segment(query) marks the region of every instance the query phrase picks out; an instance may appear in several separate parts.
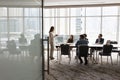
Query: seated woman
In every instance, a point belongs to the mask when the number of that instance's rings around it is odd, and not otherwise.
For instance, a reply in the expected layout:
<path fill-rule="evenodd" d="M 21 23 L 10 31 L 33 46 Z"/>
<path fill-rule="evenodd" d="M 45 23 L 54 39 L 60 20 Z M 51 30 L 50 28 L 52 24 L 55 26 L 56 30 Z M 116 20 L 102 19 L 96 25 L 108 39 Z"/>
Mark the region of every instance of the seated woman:
<path fill-rule="evenodd" d="M 73 35 L 70 35 L 70 36 L 67 41 L 67 43 L 73 43 L 74 42 L 73 39 Z M 72 50 L 72 48 L 69 49 Z M 68 57 L 70 57 L 69 55 Z"/>
<path fill-rule="evenodd" d="M 73 43 L 73 35 L 70 35 L 70 36 L 67 41 L 67 43 Z"/>

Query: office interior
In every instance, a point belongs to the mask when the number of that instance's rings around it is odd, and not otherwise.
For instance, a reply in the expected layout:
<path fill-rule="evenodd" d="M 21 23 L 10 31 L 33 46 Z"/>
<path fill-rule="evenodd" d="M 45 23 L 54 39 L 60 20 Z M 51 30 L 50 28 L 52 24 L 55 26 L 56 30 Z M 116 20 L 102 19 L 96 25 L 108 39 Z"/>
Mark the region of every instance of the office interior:
<path fill-rule="evenodd" d="M 120 76 L 119 65 L 117 62 L 117 53 L 113 56 L 115 60 L 112 65 L 108 63 L 108 67 L 107 64 L 103 65 L 99 64 L 92 64 L 92 61 L 88 66 L 80 65 L 76 62 L 75 57 L 76 50 L 74 48 L 73 52 L 73 56 L 71 62 L 71 64 L 68 64 L 69 59 L 66 59 L 69 57 L 63 57 L 63 58 L 60 65 L 59 63 L 59 59 L 57 59 L 57 49 L 55 45 L 55 48 L 54 53 L 55 59 L 53 60 L 49 60 L 49 65 L 48 62 L 48 57 L 49 59 L 48 52 L 47 39 L 49 35 L 49 30 L 51 26 L 55 26 L 55 34 L 59 34 L 58 35 L 55 39 L 55 44 L 62 43 L 66 43 L 66 42 L 70 35 L 74 35 L 74 44 L 79 39 L 79 35 L 86 33 L 89 41 L 89 44 L 94 44 L 96 39 L 100 33 L 101 35 L 102 33 L 104 40 L 104 44 L 105 44 L 107 40 L 116 41 L 118 42 L 118 45 L 120 45 L 120 1 L 118 0 L 63 0 L 0 0 L 0 80 L 63 80 L 99 80 L 119 80 Z M 32 45 L 31 43 L 35 38 L 36 33 L 37 34 L 38 34 L 40 38 L 38 42 L 37 43 L 38 48 L 33 47 L 28 48 L 28 46 Z M 19 43 L 19 39 L 21 36 L 22 33 L 25 37 L 27 41 L 24 45 Z M 11 51 L 9 51 L 8 46 L 9 42 L 13 42 L 15 43 L 15 48 L 11 48 L 14 47 L 14 46 L 10 46 Z M 61 70 L 65 67 L 70 67 L 67 69 Z M 23 46 L 20 50 L 19 46 Z M 68 73 L 64 72 L 68 70 Z M 85 77 L 86 74 L 89 77 Z M 35 52 L 37 54 L 32 54 Z M 79 70 L 75 69 L 77 68 L 81 70 Z M 32 53 L 29 52 L 31 51 Z M 48 70 L 49 67 L 49 72 Z M 101 73 L 103 72 L 104 74 Z M 76 74 L 79 73 L 78 75 Z M 91 74 L 94 73 L 93 75 Z"/>

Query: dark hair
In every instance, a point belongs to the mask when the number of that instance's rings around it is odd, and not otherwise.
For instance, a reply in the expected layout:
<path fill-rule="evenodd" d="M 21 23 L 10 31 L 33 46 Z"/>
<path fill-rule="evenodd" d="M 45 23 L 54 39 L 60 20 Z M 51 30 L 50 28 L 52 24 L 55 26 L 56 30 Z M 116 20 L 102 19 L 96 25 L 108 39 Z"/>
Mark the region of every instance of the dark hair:
<path fill-rule="evenodd" d="M 102 34 L 100 34 L 98 35 L 102 37 Z"/>
<path fill-rule="evenodd" d="M 20 34 L 21 37 L 24 37 L 24 34 Z"/>
<path fill-rule="evenodd" d="M 49 29 L 49 33 L 53 31 L 54 31 L 54 26 L 51 26 L 50 31 Z"/>
<path fill-rule="evenodd" d="M 80 39 L 84 39 L 84 35 L 80 35 Z"/>
<path fill-rule="evenodd" d="M 72 37 L 73 40 L 73 35 L 71 35 L 69 36 Z"/>
<path fill-rule="evenodd" d="M 86 36 L 87 38 L 87 34 L 83 34 L 85 38 Z"/>

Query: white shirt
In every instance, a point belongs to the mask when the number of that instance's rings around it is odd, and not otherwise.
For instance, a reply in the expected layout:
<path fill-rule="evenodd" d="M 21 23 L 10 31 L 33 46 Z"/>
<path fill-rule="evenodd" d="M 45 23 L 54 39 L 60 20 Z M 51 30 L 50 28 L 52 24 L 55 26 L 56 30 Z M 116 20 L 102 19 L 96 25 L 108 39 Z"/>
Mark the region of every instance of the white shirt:
<path fill-rule="evenodd" d="M 49 40 L 50 44 L 53 44 L 54 42 L 54 38 L 55 36 L 53 32 L 50 32 L 49 35 Z"/>

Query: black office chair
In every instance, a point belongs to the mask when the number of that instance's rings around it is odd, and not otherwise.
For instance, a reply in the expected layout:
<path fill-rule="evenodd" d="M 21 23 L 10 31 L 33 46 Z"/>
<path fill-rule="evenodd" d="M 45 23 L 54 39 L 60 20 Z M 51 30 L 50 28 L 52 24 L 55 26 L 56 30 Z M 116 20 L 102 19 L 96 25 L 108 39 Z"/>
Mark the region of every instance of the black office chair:
<path fill-rule="evenodd" d="M 117 57 L 117 64 L 120 64 L 120 52 L 118 52 Z"/>
<path fill-rule="evenodd" d="M 61 49 L 60 62 L 61 60 L 62 55 L 68 55 L 69 59 L 69 63 L 70 65 L 71 57 L 70 50 L 70 46 L 67 44 L 62 44 L 60 45 Z"/>
<path fill-rule="evenodd" d="M 101 57 L 101 65 L 102 63 L 102 56 L 107 56 L 107 64 L 108 62 L 108 56 L 110 56 L 111 58 L 111 64 L 113 64 L 112 61 L 112 57 L 111 54 L 113 46 L 111 45 L 104 45 L 103 47 L 103 51 L 101 52 L 99 52 L 99 54 Z"/>
<path fill-rule="evenodd" d="M 78 47 L 78 51 L 77 55 L 80 60 L 80 63 L 84 63 L 83 62 L 81 58 L 82 57 L 84 57 L 85 65 L 88 64 L 88 60 L 87 59 L 88 55 L 88 51 L 89 47 L 86 45 L 81 45 Z"/>
<path fill-rule="evenodd" d="M 117 47 L 113 47 L 112 52 L 119 52 Z M 118 44 L 118 42 L 116 41 L 110 41 L 111 46 L 113 44 Z"/>
<path fill-rule="evenodd" d="M 113 47 L 112 52 L 114 52 L 118 53 L 117 56 L 117 64 L 119 61 L 120 53 L 120 49 L 119 51 L 117 47 Z M 118 42 L 116 41 L 111 41 L 110 44 L 118 44 Z"/>

